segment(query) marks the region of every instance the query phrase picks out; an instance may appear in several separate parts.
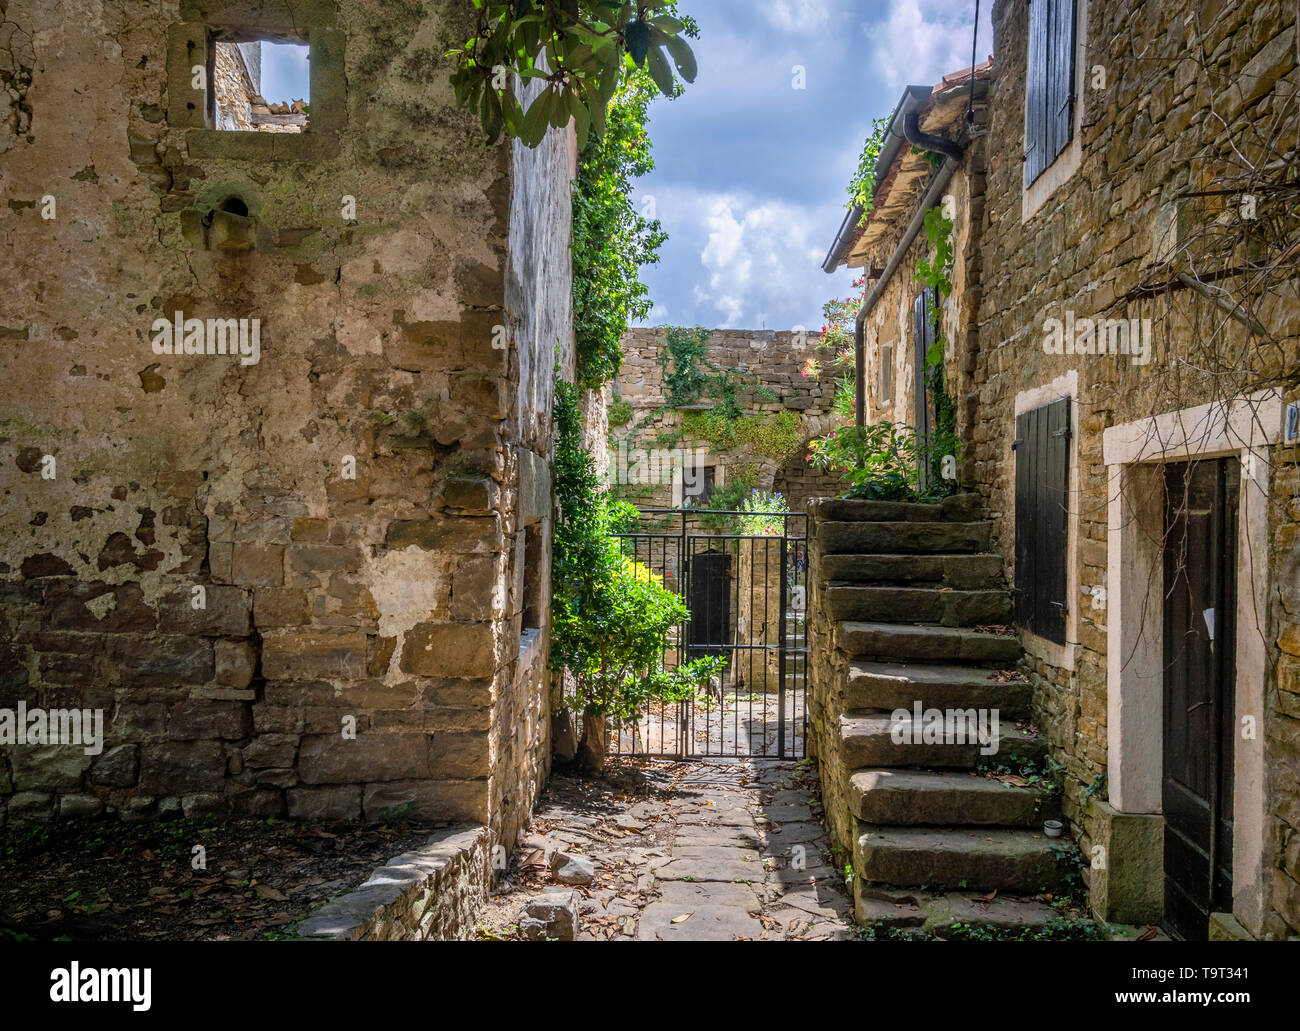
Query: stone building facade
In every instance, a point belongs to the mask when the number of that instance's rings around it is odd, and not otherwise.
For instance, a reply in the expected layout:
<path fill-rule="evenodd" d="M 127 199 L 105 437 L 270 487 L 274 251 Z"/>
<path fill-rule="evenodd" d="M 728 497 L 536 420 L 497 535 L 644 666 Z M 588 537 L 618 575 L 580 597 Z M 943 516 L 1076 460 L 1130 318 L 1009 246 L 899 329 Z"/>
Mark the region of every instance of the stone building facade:
<path fill-rule="evenodd" d="M 674 407 L 664 384 L 665 329 L 636 327 L 623 338 L 624 360 L 612 390 L 609 435 L 611 480 L 624 498 L 643 507 L 672 508 L 691 498 L 693 489 L 717 488 L 742 481 L 753 489 L 783 493 L 792 512 L 802 512 L 809 498 L 837 494 L 841 489 L 838 479 L 807 466 L 807 442 L 838 424 L 832 406 L 836 386 L 831 376 L 805 377 L 801 371 L 808 359 L 823 354 L 816 348 L 817 334 L 795 331 L 710 330 L 705 345 L 706 374 L 732 376 L 739 432 L 728 435 L 712 432 L 698 415 L 721 408 L 720 400 L 703 391 L 686 405 Z"/>
<path fill-rule="evenodd" d="M 827 261 L 881 271 L 914 217 L 946 196 L 955 216 L 953 293 L 940 303 L 946 379 L 957 406 L 961 482 L 980 496 L 1017 599 L 1017 622 L 1033 693 L 1033 718 L 1064 771 L 1064 812 L 1081 848 L 1094 909 L 1102 918 L 1140 922 L 1166 918 L 1165 893 L 1180 842 L 1169 803 L 1177 734 L 1189 733 L 1173 702 L 1194 678 L 1162 602 L 1203 574 L 1187 550 L 1176 552 L 1178 478 L 1223 461 L 1216 496 L 1228 569 L 1195 629 L 1219 662 L 1221 728 L 1193 746 L 1214 755 L 1232 847 L 1217 847 L 1225 893 L 1212 905 L 1211 937 L 1300 937 L 1300 643 L 1300 487 L 1297 444 L 1285 426 L 1300 396 L 1300 309 L 1284 240 L 1300 222 L 1293 195 L 1281 182 L 1294 174 L 1299 125 L 1296 9 L 1292 3 L 1172 3 L 996 0 L 993 54 L 973 133 L 943 112 L 947 96 L 963 111 L 971 72 L 949 78 L 921 98 L 921 128 L 962 146 L 949 182 L 923 201 L 935 177 L 903 146 L 877 175 L 884 198 L 863 227 L 846 227 Z M 1023 515 L 1041 516 L 1017 482 L 1017 464 L 1032 461 L 1025 418 L 1052 405 L 1062 418 L 1060 462 L 1042 475 L 1061 476 L 1062 520 L 1046 547 L 1060 556 L 1059 639 L 1041 635 L 1018 613 L 1051 576 L 1017 576 L 1016 565 L 1034 557 Z M 931 250 L 921 233 L 879 289 L 865 332 L 868 417 L 913 422 L 916 396 L 908 392 L 916 263 Z M 882 355 L 894 363 L 894 395 L 880 393 Z M 1034 119 L 1044 91 L 1058 99 L 1045 127 Z M 1067 42 L 1058 50 L 1038 49 L 1044 33 Z M 1259 273 L 1248 284 L 1240 274 L 1247 253 Z"/>
<path fill-rule="evenodd" d="M 114 812 L 129 820 L 212 810 L 289 818 L 378 819 L 386 812 L 488 825 L 494 842 L 510 848 L 545 779 L 550 759 L 546 584 L 552 507 L 549 467 L 553 376 L 572 373 L 569 219 L 576 151 L 572 131 L 552 130 L 538 148 L 484 143 L 476 116 L 455 106 L 444 54 L 470 34 L 471 11 L 451 1 L 399 8 L 366 0 L 176 0 L 95 8 L 85 17 L 51 18 L 43 3 L 9 2 L 3 37 L 23 53 L 20 112 L 0 121 L 1 263 L 7 271 L 0 398 L 0 710 L 84 710 L 102 715 L 103 748 L 11 742 L 0 748 L 0 798 L 7 823 Z M 210 95 L 192 88 L 194 66 L 212 67 L 215 43 L 261 39 L 309 44 L 312 116 L 303 133 L 217 131 Z"/>

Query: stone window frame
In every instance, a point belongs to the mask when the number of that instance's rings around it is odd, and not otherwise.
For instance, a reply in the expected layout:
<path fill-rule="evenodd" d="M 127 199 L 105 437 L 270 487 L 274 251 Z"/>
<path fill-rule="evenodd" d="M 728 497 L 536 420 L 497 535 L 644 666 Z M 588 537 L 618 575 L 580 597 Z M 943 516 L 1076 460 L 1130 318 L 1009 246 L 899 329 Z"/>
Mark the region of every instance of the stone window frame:
<path fill-rule="evenodd" d="M 1015 397 L 1011 439 L 1015 437 L 1015 419 L 1025 412 L 1068 397 L 1070 404 L 1069 466 L 1067 485 L 1068 510 L 1067 515 L 1065 644 L 1059 644 L 1041 637 L 1023 628 L 1019 628 L 1022 645 L 1028 653 L 1056 668 L 1071 672 L 1076 670 L 1081 615 L 1079 558 L 1081 493 L 1080 442 L 1080 407 L 1078 397 L 1078 369 L 1072 369 L 1048 383 L 1019 392 Z"/>
<path fill-rule="evenodd" d="M 1028 222 L 1046 203 L 1056 189 L 1072 177 L 1082 164 L 1082 134 L 1087 78 L 1087 31 L 1089 0 L 1076 0 L 1075 13 L 1075 46 L 1074 79 L 1075 102 L 1073 106 L 1071 139 L 1063 151 L 1040 174 L 1030 186 L 1024 186 L 1022 174 L 1022 224 Z M 1022 126 L 1022 153 L 1028 134 L 1028 101 L 1022 97 L 1022 104 L 1024 120 Z M 1025 61 L 1026 77 L 1028 73 L 1029 49 L 1026 45 Z"/>
<path fill-rule="evenodd" d="M 683 456 L 683 461 L 673 464 L 672 507 L 681 508 L 684 502 L 684 469 L 688 462 L 692 470 L 701 469 L 712 466 L 714 470 L 713 486 L 715 491 L 726 483 L 726 467 L 712 452 L 698 444 Z"/>
<path fill-rule="evenodd" d="M 184 128 L 190 159 L 215 158 L 255 161 L 289 160 L 308 161 L 329 159 L 338 153 L 338 135 L 346 127 L 345 33 L 338 27 L 334 0 L 181 0 L 181 21 L 167 26 L 167 121 L 170 126 Z M 303 133 L 275 133 L 218 130 L 212 122 L 212 76 L 216 42 L 246 42 L 255 40 L 306 44 L 309 48 L 309 94 L 313 112 Z M 208 90 L 197 100 L 191 82 L 195 64 L 207 68 Z"/>
<path fill-rule="evenodd" d="M 1280 392 L 1269 388 L 1230 405 L 1206 404 L 1106 428 L 1102 438 L 1108 485 L 1107 768 L 1110 804 L 1120 813 L 1162 814 L 1163 728 L 1163 592 L 1148 589 L 1162 562 L 1163 508 L 1150 500 L 1163 490 L 1163 468 L 1167 462 L 1229 457 L 1255 461 L 1256 477 L 1244 480 L 1239 504 L 1236 643 L 1236 723 L 1249 714 L 1257 720 L 1255 741 L 1236 740 L 1234 750 L 1233 916 L 1255 935 L 1261 933 L 1269 894 L 1269 832 L 1264 720 L 1270 667 L 1267 637 L 1269 510 L 1269 447 L 1281 440 L 1283 407 Z"/>

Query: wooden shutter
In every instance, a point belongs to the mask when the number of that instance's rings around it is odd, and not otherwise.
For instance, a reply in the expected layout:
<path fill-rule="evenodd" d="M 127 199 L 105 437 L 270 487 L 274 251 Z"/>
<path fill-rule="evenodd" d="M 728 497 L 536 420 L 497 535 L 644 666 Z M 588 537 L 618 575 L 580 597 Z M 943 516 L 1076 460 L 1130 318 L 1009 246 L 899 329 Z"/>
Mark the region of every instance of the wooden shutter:
<path fill-rule="evenodd" d="M 1045 159 L 1048 144 L 1045 137 L 1046 129 L 1049 20 L 1052 0 L 1029 0 L 1029 26 L 1026 94 L 1025 149 L 1024 154 L 1026 187 L 1036 180 L 1048 163 Z"/>
<path fill-rule="evenodd" d="M 1072 135 L 1074 84 L 1075 0 L 1051 0 L 1050 29 L 1050 55 L 1048 65 L 1047 98 L 1046 112 L 1047 120 L 1047 134 L 1051 141 L 1050 161 L 1066 149 Z"/>
<path fill-rule="evenodd" d="M 1025 186 L 1033 183 L 1067 146 L 1072 136 L 1074 94 L 1075 0 L 1029 0 L 1029 31 L 1026 79 Z"/>
<path fill-rule="evenodd" d="M 879 383 L 880 400 L 882 405 L 892 403 L 893 397 L 893 383 L 892 379 L 893 365 L 893 345 L 883 345 L 880 350 Z"/>
<path fill-rule="evenodd" d="M 1068 471 L 1070 428 L 1070 400 L 1065 398 L 1017 416 L 1015 443 L 1015 616 L 1017 624 L 1045 639 L 1064 645 L 1068 601 L 1066 573 L 1067 557 Z"/>

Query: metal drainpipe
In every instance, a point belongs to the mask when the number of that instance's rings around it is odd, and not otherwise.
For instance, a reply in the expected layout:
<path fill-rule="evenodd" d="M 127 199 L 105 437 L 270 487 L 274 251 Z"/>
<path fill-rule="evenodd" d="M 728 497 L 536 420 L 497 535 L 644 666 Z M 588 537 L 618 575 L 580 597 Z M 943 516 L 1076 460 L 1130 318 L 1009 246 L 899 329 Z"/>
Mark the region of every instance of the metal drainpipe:
<path fill-rule="evenodd" d="M 946 157 L 945 161 L 920 203 L 917 212 L 885 267 L 882 274 L 864 300 L 855 320 L 855 381 L 856 401 L 855 422 L 858 427 L 865 426 L 865 354 L 864 331 L 865 319 L 879 299 L 888 283 L 923 225 L 926 212 L 934 205 L 956 170 L 958 162 L 951 157 Z"/>

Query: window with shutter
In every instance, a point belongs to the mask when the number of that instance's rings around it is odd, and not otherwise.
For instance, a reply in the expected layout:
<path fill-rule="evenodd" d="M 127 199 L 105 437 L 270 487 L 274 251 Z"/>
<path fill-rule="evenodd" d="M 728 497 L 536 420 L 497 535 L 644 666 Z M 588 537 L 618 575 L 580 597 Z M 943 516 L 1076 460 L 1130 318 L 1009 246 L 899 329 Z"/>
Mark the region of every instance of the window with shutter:
<path fill-rule="evenodd" d="M 893 384 L 892 380 L 893 366 L 893 345 L 883 345 L 880 350 L 878 386 L 880 403 L 885 406 L 893 402 Z"/>
<path fill-rule="evenodd" d="M 1070 398 L 1063 399 L 1016 416 L 1015 459 L 1015 614 L 1017 624 L 1037 636 L 1064 645 L 1068 599 L 1067 595 L 1068 475 L 1070 424 Z"/>
<path fill-rule="evenodd" d="M 1026 106 L 1024 158 L 1026 187 L 1035 181 L 1066 148 L 1072 138 L 1073 126 L 1076 0 L 1029 0 L 1029 30 L 1026 84 Z"/>
<path fill-rule="evenodd" d="M 933 303 L 938 298 L 935 290 L 924 290 L 914 301 L 914 343 L 914 427 L 919 444 L 928 440 L 933 428 L 933 406 L 926 375 L 928 350 L 936 338 L 936 329 L 927 306 L 927 297 Z M 919 455 L 918 488 L 923 491 L 928 487 L 930 473 L 923 453 Z"/>

